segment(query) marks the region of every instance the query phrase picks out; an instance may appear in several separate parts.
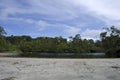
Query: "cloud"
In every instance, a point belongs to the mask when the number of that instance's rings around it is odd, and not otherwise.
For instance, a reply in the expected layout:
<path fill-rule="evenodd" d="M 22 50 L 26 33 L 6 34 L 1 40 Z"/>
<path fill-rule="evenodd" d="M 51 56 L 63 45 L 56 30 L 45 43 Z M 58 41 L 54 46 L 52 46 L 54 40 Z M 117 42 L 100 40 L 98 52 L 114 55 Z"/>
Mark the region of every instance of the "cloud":
<path fill-rule="evenodd" d="M 91 39 L 91 38 L 95 40 L 100 38 L 100 34 L 103 30 L 98 29 L 100 30 L 92 29 L 87 29 L 83 32 L 81 32 L 82 39 L 83 38 Z"/>
<path fill-rule="evenodd" d="M 17 21 L 19 23 L 21 22 L 25 24 L 30 24 L 38 30 L 35 31 L 44 31 L 47 29 L 51 29 L 55 28 L 56 30 L 56 32 L 58 32 L 56 27 L 58 27 L 64 34 L 65 35 L 72 35 L 72 36 L 76 34 L 81 33 L 82 36 L 88 38 L 98 38 L 100 31 L 101 31 L 99 26 L 101 26 L 101 23 L 103 27 L 114 25 L 118 27 L 116 28 L 120 28 L 120 14 L 119 16 L 120 10 L 120 1 L 118 0 L 78 0 L 38 0 L 1 0 L 0 5 L 0 20 L 12 20 L 11 22 L 13 23 Z M 94 28 L 93 26 L 94 24 Z M 97 29 L 99 30 L 96 30 Z"/>
<path fill-rule="evenodd" d="M 2 16 L 4 18 L 9 16 L 9 15 L 24 14 L 36 14 L 45 16 L 47 17 L 43 17 L 47 19 L 59 20 L 68 19 L 72 19 L 78 16 L 78 14 L 77 16 L 74 8 L 73 6 L 72 8 L 72 4 L 68 3 L 70 2 L 66 0 L 61 0 L 57 1 L 55 0 L 51 1 L 47 0 L 24 0 L 26 1 L 21 0 L 21 1 L 11 0 L 7 2 L 8 1 L 4 1 L 2 0 L 2 4 L 1 2 L 0 7 L 5 7 L 1 9 L 1 13 L 0 16 Z M 25 4 L 27 5 L 23 5 L 23 3 Z M 20 2 L 22 1 L 22 3 Z M 6 4 L 8 5 L 5 5 Z"/>
<path fill-rule="evenodd" d="M 63 31 L 70 36 L 73 36 L 80 33 L 80 28 L 69 26 L 64 26 L 67 28 Z"/>
<path fill-rule="evenodd" d="M 36 26 L 37 24 L 39 28 L 40 27 L 39 29 L 40 31 L 46 29 L 44 28 L 50 25 L 46 22 L 41 20 L 37 22 L 36 21 Z"/>
<path fill-rule="evenodd" d="M 50 24 L 45 21 L 41 20 L 36 20 L 23 18 L 9 18 L 6 20 L 11 21 L 18 22 L 22 23 L 20 22 L 32 25 L 35 25 L 33 26 L 37 28 L 37 31 L 42 31 L 43 30 L 50 25 Z"/>
<path fill-rule="evenodd" d="M 115 24 L 120 22 L 117 21 L 120 21 L 120 14 L 119 16 L 120 10 L 120 0 L 114 0 L 116 1 L 110 0 L 88 0 L 90 1 L 86 0 L 81 0 L 76 3 L 76 4 L 83 5 L 89 13 L 89 14 L 94 16 L 104 21 L 104 23 L 105 21 L 107 25 L 111 25 L 111 21 L 113 26 L 115 22 Z"/>
<path fill-rule="evenodd" d="M 53 28 L 57 29 L 56 28 L 60 29 L 60 27 L 62 32 L 61 33 L 67 34 L 69 36 L 73 36 L 79 33 L 80 33 L 80 31 L 82 27 L 83 26 L 86 24 L 80 24 L 83 25 L 79 27 L 75 26 L 71 26 L 66 24 L 58 23 L 50 23 L 43 20 L 35 20 L 31 19 L 19 18 L 8 18 L 9 21 L 12 21 L 17 22 L 15 21 L 22 23 L 26 23 L 32 25 L 34 25 L 34 28 L 38 29 L 35 31 L 41 32 L 39 31 L 44 31 L 46 29 L 51 27 L 51 29 L 55 29 Z M 34 35 L 38 35 L 36 34 L 34 33 Z M 30 26 L 29 25 L 29 27 L 30 27 Z"/>
<path fill-rule="evenodd" d="M 0 9 L 1 11 L 0 16 L 4 17 L 6 16 L 8 17 L 9 15 L 24 14 L 36 14 L 46 16 L 43 18 L 47 19 L 56 20 L 67 20 L 71 19 L 80 18 L 82 16 L 89 15 L 93 15 L 91 16 L 96 17 L 100 19 L 106 21 L 104 22 L 109 21 L 113 20 L 116 21 L 120 20 L 120 14 L 119 16 L 120 10 L 120 4 L 119 6 L 120 1 L 118 0 L 115 1 L 111 0 L 88 0 L 90 1 L 86 0 L 51 0 L 53 1 L 47 0 L 23 0 L 25 1 L 21 0 L 19 1 L 13 0 L 7 1 L 1 0 L 0 7 L 3 7 Z M 6 4 L 8 5 L 5 5 Z"/>

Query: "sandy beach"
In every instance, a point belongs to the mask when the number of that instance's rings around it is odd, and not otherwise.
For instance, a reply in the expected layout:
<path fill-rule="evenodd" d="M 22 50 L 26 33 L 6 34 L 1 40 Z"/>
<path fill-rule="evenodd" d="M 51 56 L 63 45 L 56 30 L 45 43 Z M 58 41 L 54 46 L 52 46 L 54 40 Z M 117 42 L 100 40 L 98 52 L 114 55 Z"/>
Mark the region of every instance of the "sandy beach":
<path fill-rule="evenodd" d="M 0 80 L 120 80 L 120 59 L 54 59 L 36 58 L 2 58 L 1 56 L 0 61 Z"/>

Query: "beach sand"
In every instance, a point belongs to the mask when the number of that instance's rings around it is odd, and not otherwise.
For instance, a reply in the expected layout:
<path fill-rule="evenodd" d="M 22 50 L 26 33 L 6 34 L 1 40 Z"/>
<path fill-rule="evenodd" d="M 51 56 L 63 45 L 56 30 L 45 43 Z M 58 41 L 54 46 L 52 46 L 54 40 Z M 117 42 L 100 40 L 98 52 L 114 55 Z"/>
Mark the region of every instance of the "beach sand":
<path fill-rule="evenodd" d="M 0 61 L 0 80 L 120 80 L 120 59 L 54 59 L 36 58 L 4 58 L 6 57 L 2 58 L 1 56 Z"/>

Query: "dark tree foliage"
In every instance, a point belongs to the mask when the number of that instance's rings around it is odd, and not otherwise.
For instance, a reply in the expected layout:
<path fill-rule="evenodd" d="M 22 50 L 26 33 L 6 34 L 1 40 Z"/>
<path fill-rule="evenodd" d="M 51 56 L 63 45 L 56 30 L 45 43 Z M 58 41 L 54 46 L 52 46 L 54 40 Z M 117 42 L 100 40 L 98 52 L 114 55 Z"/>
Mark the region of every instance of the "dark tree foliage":
<path fill-rule="evenodd" d="M 120 57 L 120 30 L 116 28 L 113 26 L 109 28 L 106 28 L 106 32 L 104 32 L 100 34 L 102 41 L 102 45 L 104 49 L 104 51 L 105 51 L 107 56 L 110 57 Z"/>
<path fill-rule="evenodd" d="M 5 39 L 4 38 L 4 34 L 6 34 L 6 33 L 3 27 L 0 26 L 0 52 L 2 52 L 8 49 L 7 43 Z"/>
<path fill-rule="evenodd" d="M 4 28 L 0 26 L 0 36 L 5 36 L 3 35 L 7 34 L 4 29 Z"/>
<path fill-rule="evenodd" d="M 24 36 L 26 35 L 22 36 L 15 36 L 11 35 L 11 36 L 6 37 L 6 40 L 15 45 L 19 45 L 22 41 L 31 41 L 33 39 L 29 36 Z"/>

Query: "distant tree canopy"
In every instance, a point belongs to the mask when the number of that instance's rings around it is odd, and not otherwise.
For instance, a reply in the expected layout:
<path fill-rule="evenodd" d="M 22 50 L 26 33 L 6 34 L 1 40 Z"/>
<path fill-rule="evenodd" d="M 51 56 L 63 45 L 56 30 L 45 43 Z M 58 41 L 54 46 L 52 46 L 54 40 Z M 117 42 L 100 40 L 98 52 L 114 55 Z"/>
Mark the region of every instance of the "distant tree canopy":
<path fill-rule="evenodd" d="M 37 53 L 45 52 L 50 53 L 82 53 L 97 52 L 102 52 L 101 46 L 97 44 L 99 43 L 98 42 L 94 42 L 91 38 L 90 40 L 85 39 L 81 39 L 80 34 L 76 34 L 78 35 L 75 35 L 75 37 L 72 37 L 70 41 L 67 41 L 67 39 L 60 37 L 51 38 L 49 37 L 42 37 L 32 38 L 29 36 L 11 36 L 5 37 L 6 41 L 15 46 L 21 51 L 24 53 L 30 53 L 28 52 Z M 100 44 L 100 41 L 99 42 Z"/>
<path fill-rule="evenodd" d="M 107 56 L 110 57 L 120 57 L 120 30 L 116 28 L 113 26 L 109 28 L 105 28 L 106 30 L 106 31 L 101 33 L 100 35 L 102 40 L 102 45 L 104 49 L 104 51 L 105 51 Z"/>
<path fill-rule="evenodd" d="M 53 54 L 62 53 L 76 53 L 74 54 L 88 53 L 105 52 L 108 57 L 120 57 L 120 30 L 113 26 L 109 28 L 105 28 L 106 31 L 100 34 L 101 40 L 93 41 L 95 40 L 89 39 L 82 39 L 80 35 L 81 34 L 76 34 L 75 36 L 69 37 L 69 41 L 66 39 L 60 36 L 61 37 L 50 38 L 52 37 L 41 37 L 33 38 L 30 36 L 22 35 L 24 36 L 12 36 L 14 35 L 8 36 L 4 36 L 6 33 L 3 27 L 0 27 L 0 52 L 11 51 L 15 51 L 20 52 L 24 54 L 28 53 L 26 54 L 28 55 L 33 54 L 33 55 L 37 53 L 55 53 Z"/>

